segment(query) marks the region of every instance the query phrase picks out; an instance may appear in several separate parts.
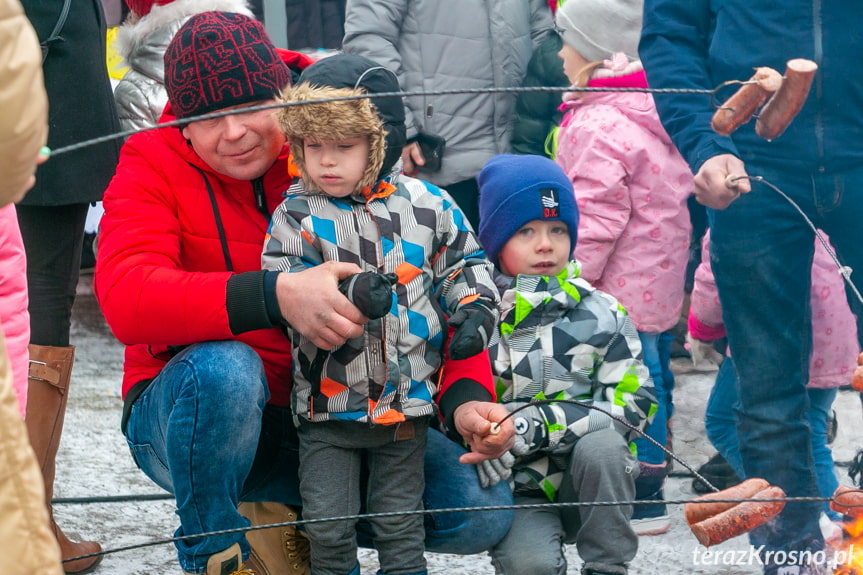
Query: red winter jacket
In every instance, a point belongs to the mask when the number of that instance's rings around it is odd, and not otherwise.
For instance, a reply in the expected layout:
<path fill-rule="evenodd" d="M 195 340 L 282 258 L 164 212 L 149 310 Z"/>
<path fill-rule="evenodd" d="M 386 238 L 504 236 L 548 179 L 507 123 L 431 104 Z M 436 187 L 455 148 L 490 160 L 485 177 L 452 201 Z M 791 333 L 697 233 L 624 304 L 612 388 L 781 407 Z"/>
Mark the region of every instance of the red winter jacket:
<path fill-rule="evenodd" d="M 271 327 L 264 308 L 261 257 L 268 220 L 256 206 L 255 186 L 262 186 L 268 214 L 278 205 L 292 178 L 288 170 L 288 145 L 270 170 L 258 181 L 240 181 L 215 172 L 196 154 L 177 128 L 166 128 L 132 135 L 123 146 L 117 171 L 104 196 L 94 289 L 104 314 L 115 336 L 126 345 L 122 396 L 137 382 L 155 377 L 170 358 L 168 347 L 217 340 L 237 340 L 249 344 L 263 359 L 271 395 L 270 403 L 287 407 L 290 398 L 291 362 L 289 342 L 279 327 Z M 437 400 L 446 414 L 466 400 L 494 401 L 494 390 L 487 353 L 462 361 L 447 360 Z M 213 210 L 204 177 L 214 191 L 234 271 L 228 271 Z M 242 316 L 244 329 L 259 328 L 234 335 L 230 325 Z M 169 106 L 160 122 L 175 120 Z M 244 297 L 230 298 L 241 283 Z"/>
<path fill-rule="evenodd" d="M 103 202 L 105 213 L 101 221 L 95 290 L 107 322 L 118 339 L 127 345 L 124 370 L 123 395 L 138 381 L 155 377 L 170 357 L 168 347 L 207 341 L 235 339 L 251 345 L 263 359 L 274 405 L 288 405 L 291 366 L 289 342 L 281 331 L 264 320 L 258 329 L 236 335 L 231 331 L 226 300 L 228 281 L 233 274 L 260 271 L 263 241 L 269 221 L 257 208 L 254 186 L 262 186 L 270 214 L 282 199 L 281 195 L 292 180 L 287 170 L 288 146 L 284 147 L 277 163 L 257 181 L 239 181 L 213 171 L 195 152 L 176 127 L 135 134 L 123 146 L 117 172 L 106 191 Z M 214 192 L 234 271 L 228 270 L 205 178 Z M 161 122 L 174 120 L 168 107 Z M 263 302 L 261 278 L 259 304 Z"/>

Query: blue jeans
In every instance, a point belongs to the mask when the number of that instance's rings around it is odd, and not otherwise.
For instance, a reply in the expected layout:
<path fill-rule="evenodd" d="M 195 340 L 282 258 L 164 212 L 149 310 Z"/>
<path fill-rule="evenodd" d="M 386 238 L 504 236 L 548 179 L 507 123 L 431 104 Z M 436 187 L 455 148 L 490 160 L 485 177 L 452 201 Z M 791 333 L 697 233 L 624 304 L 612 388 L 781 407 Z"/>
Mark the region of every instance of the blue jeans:
<path fill-rule="evenodd" d="M 670 345 L 674 336 L 669 332 L 657 333 L 639 332 L 638 334 L 642 344 L 643 361 L 649 371 L 654 384 L 655 393 L 657 400 L 657 410 L 652 421 L 645 430 L 646 434 L 664 447 L 667 447 L 667 423 L 673 412 L 673 400 L 674 376 L 670 368 Z M 664 463 L 666 455 L 664 451 L 646 439 L 639 437 L 635 440 L 638 461 L 655 465 Z"/>
<path fill-rule="evenodd" d="M 741 196 L 725 210 L 709 210 L 711 230 L 711 264 L 717 283 L 729 345 L 739 379 L 738 437 L 742 462 L 746 477 L 762 477 L 794 497 L 819 496 L 807 413 L 810 399 L 806 389 L 811 341 L 811 321 L 809 305 L 810 277 L 814 248 L 814 234 L 798 212 L 785 199 L 766 186 L 753 181 L 753 192 Z M 828 233 L 844 264 L 863 271 L 863 250 L 859 249 L 859 223 L 863 214 L 863 167 L 841 173 L 803 173 L 771 168 L 749 158 L 746 167 L 751 176 L 763 176 L 795 201 L 817 227 Z M 819 549 L 824 545 L 818 525 L 822 502 L 788 503 L 776 522 L 751 533 L 751 542 L 771 550 Z M 862 318 L 860 302 L 851 300 L 852 311 L 858 314 L 858 329 Z"/>
<path fill-rule="evenodd" d="M 732 467 L 739 477 L 745 477 L 737 437 L 735 412 L 740 410 L 738 395 L 737 382 L 732 358 L 726 358 L 721 366 L 709 397 L 705 412 L 705 424 L 708 437 L 713 445 Z M 831 449 L 827 444 L 827 428 L 833 402 L 837 394 L 837 389 L 825 389 L 807 388 L 810 406 L 806 413 L 806 417 L 811 429 L 811 442 L 815 466 L 816 480 L 821 497 L 831 497 L 838 486 Z M 825 502 L 822 509 L 832 518 L 838 519 L 838 514 L 829 510 L 829 503 Z"/>
<path fill-rule="evenodd" d="M 251 524 L 236 509 L 239 501 L 275 501 L 300 507 L 298 440 L 289 409 L 266 405 L 268 393 L 262 362 L 253 349 L 235 340 L 193 344 L 171 359 L 133 405 L 125 432 L 135 462 L 155 483 L 175 495 L 180 523 L 176 536 L 247 527 Z M 457 457 L 465 450 L 438 432 L 430 430 L 424 466 L 426 486 L 423 503 L 428 510 L 468 506 L 511 506 L 512 495 L 506 482 L 482 490 L 474 467 L 460 464 Z M 514 512 L 510 510 L 425 515 L 427 550 L 463 554 L 481 552 L 495 545 L 508 531 Z M 188 573 L 205 573 L 208 557 L 239 542 L 245 559 L 250 548 L 241 532 L 175 542 L 181 568 Z"/>

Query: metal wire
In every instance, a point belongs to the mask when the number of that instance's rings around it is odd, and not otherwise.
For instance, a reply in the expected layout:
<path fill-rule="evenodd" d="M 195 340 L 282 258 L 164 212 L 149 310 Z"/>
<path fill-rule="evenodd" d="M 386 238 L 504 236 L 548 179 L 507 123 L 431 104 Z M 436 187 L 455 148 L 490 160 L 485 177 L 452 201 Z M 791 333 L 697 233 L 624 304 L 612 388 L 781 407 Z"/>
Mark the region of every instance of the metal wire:
<path fill-rule="evenodd" d="M 280 102 L 220 111 L 131 130 L 122 131 L 58 148 L 50 152 L 50 157 L 64 154 L 117 139 L 126 138 L 135 134 L 164 128 L 181 127 L 193 122 L 216 119 L 228 116 L 289 107 L 300 105 L 336 102 L 373 98 L 400 98 L 416 96 L 438 96 L 458 94 L 520 93 L 537 92 L 560 93 L 573 91 L 573 87 L 545 87 L 525 87 L 458 89 L 401 92 L 389 92 L 337 97 L 299 102 Z M 612 88 L 602 87 L 579 87 L 578 92 L 636 92 L 660 94 L 691 94 L 710 95 L 713 103 L 713 97 L 718 90 L 725 86 L 728 82 L 714 89 L 645 88 L 631 87 Z"/>
<path fill-rule="evenodd" d="M 729 179 L 734 182 L 744 179 L 761 183 L 774 191 L 791 204 L 809 226 L 823 246 L 836 265 L 839 272 L 862 306 L 863 304 L 863 297 L 857 287 L 853 282 L 850 277 L 853 270 L 848 266 L 843 266 L 827 241 L 811 220 L 799 206 L 799 205 L 778 187 L 761 176 L 736 176 Z"/>
<path fill-rule="evenodd" d="M 362 519 L 436 514 L 528 509 L 568 508 L 579 507 L 602 507 L 626 505 L 642 505 L 655 504 L 656 501 L 632 500 L 626 501 L 568 502 L 505 505 L 476 507 L 463 507 L 428 510 L 397 511 L 351 515 L 295 521 L 221 530 L 156 540 L 105 550 L 95 553 L 69 558 L 65 562 L 128 551 L 182 541 L 200 539 L 206 537 L 246 532 L 273 528 L 342 521 L 354 521 Z M 781 498 L 757 498 L 758 502 L 817 503 L 836 501 L 834 497 L 785 497 Z M 665 500 L 666 504 L 671 505 L 707 503 L 742 503 L 755 500 L 751 498 L 735 498 L 721 499 L 717 498 L 702 502 L 697 499 Z M 846 507 L 862 507 L 859 505 L 840 504 Z M 845 493 L 863 492 L 863 490 L 856 489 Z"/>

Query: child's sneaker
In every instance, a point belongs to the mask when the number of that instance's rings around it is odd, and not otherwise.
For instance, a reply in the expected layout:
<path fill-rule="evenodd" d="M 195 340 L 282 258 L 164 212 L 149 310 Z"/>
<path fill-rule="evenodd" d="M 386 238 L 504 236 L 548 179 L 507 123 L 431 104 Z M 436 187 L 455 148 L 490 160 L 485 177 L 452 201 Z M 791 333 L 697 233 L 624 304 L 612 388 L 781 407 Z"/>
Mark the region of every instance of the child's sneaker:
<path fill-rule="evenodd" d="M 631 525 L 636 535 L 657 535 L 665 533 L 670 529 L 671 522 L 664 500 L 663 487 L 666 476 L 666 470 L 664 465 L 649 465 L 641 463 L 641 475 L 635 480 L 636 492 L 636 501 L 656 501 L 656 504 L 637 504 L 633 506 L 633 514 L 631 520 Z"/>

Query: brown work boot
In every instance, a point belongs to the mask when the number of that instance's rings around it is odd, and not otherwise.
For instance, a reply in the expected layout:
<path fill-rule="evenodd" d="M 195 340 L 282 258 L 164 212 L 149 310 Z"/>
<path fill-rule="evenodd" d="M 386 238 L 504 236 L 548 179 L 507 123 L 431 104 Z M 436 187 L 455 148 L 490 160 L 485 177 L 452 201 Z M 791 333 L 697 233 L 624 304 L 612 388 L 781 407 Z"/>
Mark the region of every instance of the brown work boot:
<path fill-rule="evenodd" d="M 260 575 L 261 571 L 254 570 L 248 560 L 244 566 L 242 559 L 242 554 L 239 542 L 235 544 L 223 551 L 210 556 L 207 563 L 207 569 L 204 575 Z M 192 575 L 187 573 L 185 575 Z"/>
<path fill-rule="evenodd" d="M 91 541 L 77 543 L 70 540 L 55 523 L 51 505 L 56 467 L 55 462 L 63 427 L 74 355 L 75 346 L 61 347 L 42 346 L 31 344 L 28 349 L 30 357 L 28 384 L 28 397 L 25 422 L 31 444 L 43 476 L 46 502 L 53 530 L 64 560 L 100 552 L 101 548 L 99 543 Z M 103 559 L 100 555 L 63 563 L 64 573 L 78 575 L 91 571 Z"/>
<path fill-rule="evenodd" d="M 246 537 L 251 547 L 250 559 L 254 560 L 260 575 L 310 575 L 310 543 L 304 532 L 298 530 L 296 526 L 286 526 L 248 531 Z M 298 521 L 298 514 L 294 509 L 281 503 L 269 502 L 241 502 L 237 510 L 252 522 L 254 526 L 293 522 Z"/>

